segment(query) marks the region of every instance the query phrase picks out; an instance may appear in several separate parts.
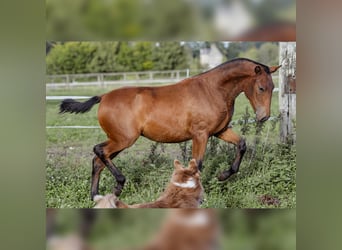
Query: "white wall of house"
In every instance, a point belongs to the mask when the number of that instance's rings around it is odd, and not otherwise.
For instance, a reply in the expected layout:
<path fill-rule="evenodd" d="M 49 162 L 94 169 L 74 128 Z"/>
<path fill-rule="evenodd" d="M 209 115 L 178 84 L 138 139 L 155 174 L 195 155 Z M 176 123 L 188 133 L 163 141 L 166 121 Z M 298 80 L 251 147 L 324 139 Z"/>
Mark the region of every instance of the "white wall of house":
<path fill-rule="evenodd" d="M 207 68 L 210 69 L 222 63 L 224 57 L 219 50 L 216 45 L 212 43 L 210 47 L 211 48 L 204 48 L 200 50 L 200 62 L 202 66 Z"/>

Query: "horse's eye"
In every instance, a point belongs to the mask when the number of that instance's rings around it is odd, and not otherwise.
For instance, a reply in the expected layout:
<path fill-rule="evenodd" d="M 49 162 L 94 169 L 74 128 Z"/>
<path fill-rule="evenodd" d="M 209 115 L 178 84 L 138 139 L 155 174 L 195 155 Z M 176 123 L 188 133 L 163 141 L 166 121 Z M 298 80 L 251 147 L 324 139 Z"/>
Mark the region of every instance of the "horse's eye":
<path fill-rule="evenodd" d="M 262 93 L 263 92 L 266 90 L 262 87 L 259 87 L 259 89 Z"/>

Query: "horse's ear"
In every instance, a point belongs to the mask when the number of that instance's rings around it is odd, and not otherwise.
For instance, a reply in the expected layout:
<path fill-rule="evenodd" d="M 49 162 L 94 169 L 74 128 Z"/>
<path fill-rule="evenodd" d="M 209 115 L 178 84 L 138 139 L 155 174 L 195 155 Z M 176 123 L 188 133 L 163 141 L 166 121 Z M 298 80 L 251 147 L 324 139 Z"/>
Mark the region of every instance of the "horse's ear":
<path fill-rule="evenodd" d="M 176 159 L 174 161 L 174 168 L 177 169 L 182 169 L 183 167 L 181 163 Z"/>
<path fill-rule="evenodd" d="M 273 66 L 269 67 L 270 73 L 273 73 L 277 71 L 282 65 L 278 65 L 280 66 Z"/>
<path fill-rule="evenodd" d="M 192 159 L 189 163 L 189 167 L 188 165 L 189 169 L 190 169 L 194 172 L 197 172 L 198 170 L 198 168 L 197 163 L 195 159 Z"/>
<path fill-rule="evenodd" d="M 260 65 L 256 66 L 254 70 L 257 75 L 261 74 L 262 70 L 260 66 L 258 66 Z"/>

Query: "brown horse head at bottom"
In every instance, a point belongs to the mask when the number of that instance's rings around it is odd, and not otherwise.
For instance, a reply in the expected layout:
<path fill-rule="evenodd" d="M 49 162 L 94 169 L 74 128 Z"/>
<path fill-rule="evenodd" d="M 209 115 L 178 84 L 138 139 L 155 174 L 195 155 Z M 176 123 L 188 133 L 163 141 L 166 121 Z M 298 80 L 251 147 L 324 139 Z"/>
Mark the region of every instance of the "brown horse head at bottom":
<path fill-rule="evenodd" d="M 219 249 L 220 227 L 217 212 L 213 209 L 171 209 L 158 232 L 154 237 L 152 241 L 140 250 L 192 250 L 210 250 Z"/>
<path fill-rule="evenodd" d="M 195 158 L 189 162 L 188 168 L 184 168 L 184 167 L 178 160 L 174 160 L 174 170 L 170 181 L 165 190 L 156 201 L 147 203 L 136 204 L 132 205 L 128 205 L 123 202 L 117 198 L 116 194 L 108 194 L 104 196 L 98 195 L 94 196 L 94 200 L 96 204 L 94 208 L 198 208 L 203 200 L 203 194 L 204 190 L 200 180 L 200 173 L 197 166 Z"/>

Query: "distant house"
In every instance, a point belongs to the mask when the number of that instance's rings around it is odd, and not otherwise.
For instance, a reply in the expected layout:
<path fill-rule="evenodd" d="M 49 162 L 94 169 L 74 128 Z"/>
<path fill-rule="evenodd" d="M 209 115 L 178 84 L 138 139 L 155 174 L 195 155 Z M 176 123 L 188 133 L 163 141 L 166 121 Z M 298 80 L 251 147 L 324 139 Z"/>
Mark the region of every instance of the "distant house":
<path fill-rule="evenodd" d="M 210 69 L 222 63 L 224 58 L 224 57 L 217 47 L 214 43 L 211 43 L 210 48 L 204 48 L 200 49 L 200 62 L 203 67 Z"/>

